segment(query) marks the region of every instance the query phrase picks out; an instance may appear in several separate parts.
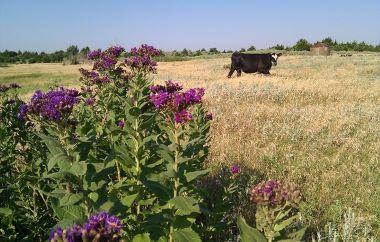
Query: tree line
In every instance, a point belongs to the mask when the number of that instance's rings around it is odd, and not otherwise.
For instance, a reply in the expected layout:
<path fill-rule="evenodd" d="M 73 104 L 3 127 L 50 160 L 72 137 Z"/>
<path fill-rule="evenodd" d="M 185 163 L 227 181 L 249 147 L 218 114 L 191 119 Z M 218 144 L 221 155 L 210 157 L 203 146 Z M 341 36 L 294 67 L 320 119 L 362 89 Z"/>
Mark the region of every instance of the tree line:
<path fill-rule="evenodd" d="M 360 42 L 356 41 L 348 42 L 338 42 L 330 37 L 327 37 L 320 41 L 317 41 L 326 44 L 331 47 L 332 50 L 337 51 L 363 51 L 380 52 L 380 44 L 376 45 L 373 45 L 365 43 L 364 41 Z M 281 50 L 305 51 L 309 51 L 312 44 L 307 40 L 303 38 L 299 40 L 292 46 L 290 47 L 285 47 L 284 45 L 278 44 L 275 46 L 271 47 L 272 49 Z"/>
<path fill-rule="evenodd" d="M 50 53 L 41 52 L 25 51 L 12 51 L 6 50 L 2 52 L 0 50 L 0 63 L 61 63 L 66 61 L 70 64 L 78 64 L 79 62 L 84 60 L 87 55 L 90 51 L 90 47 L 85 47 L 80 50 L 77 45 L 71 45 L 65 50 L 61 50 Z"/>
<path fill-rule="evenodd" d="M 77 45 L 71 45 L 65 50 L 61 50 L 51 53 L 27 51 L 12 51 L 6 50 L 2 52 L 0 50 L 0 63 L 59 63 L 66 62 L 69 64 L 77 64 L 84 61 L 86 56 L 90 51 L 90 47 L 85 47 L 80 50 Z M 365 51 L 380 52 L 380 44 L 376 45 L 367 44 L 364 41 L 360 42 L 356 41 L 348 42 L 338 42 L 330 37 L 328 37 L 319 42 L 329 45 L 334 51 Z M 168 55 L 178 57 L 187 57 L 225 53 L 232 53 L 234 50 L 225 50 L 221 51 L 214 47 L 207 50 L 204 48 L 196 50 L 185 49 L 181 50 L 176 50 L 169 52 L 160 51 L 162 56 Z M 309 51 L 312 43 L 303 38 L 296 42 L 293 46 L 285 46 L 282 44 L 278 44 L 269 48 L 269 49 L 293 51 Z M 253 51 L 257 49 L 252 45 L 246 49 L 241 47 L 240 52 Z"/>

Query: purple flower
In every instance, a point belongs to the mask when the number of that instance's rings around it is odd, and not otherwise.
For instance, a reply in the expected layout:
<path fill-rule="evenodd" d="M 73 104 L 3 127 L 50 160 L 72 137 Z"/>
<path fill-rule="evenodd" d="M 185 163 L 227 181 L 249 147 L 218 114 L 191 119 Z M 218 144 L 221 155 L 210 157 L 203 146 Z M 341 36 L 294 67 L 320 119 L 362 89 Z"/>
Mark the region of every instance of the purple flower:
<path fill-rule="evenodd" d="M 105 51 L 112 55 L 116 57 L 119 57 L 121 53 L 125 51 L 125 49 L 123 47 L 119 46 L 112 46 L 110 47 Z"/>
<path fill-rule="evenodd" d="M 157 109 L 162 109 L 167 111 L 171 111 L 173 116 L 174 122 L 183 124 L 192 119 L 192 115 L 189 113 L 188 108 L 195 104 L 201 103 L 204 92 L 204 88 L 196 88 L 190 89 L 185 92 L 182 91 L 182 87 L 180 84 L 172 82 L 173 81 L 169 80 L 163 85 L 154 85 L 149 87 L 151 92 L 150 96 L 150 100 Z"/>
<path fill-rule="evenodd" d="M 58 238 L 62 238 L 63 234 L 63 231 L 61 227 L 60 226 L 56 226 L 58 227 L 53 228 L 50 233 L 49 238 L 49 242 L 57 237 Z"/>
<path fill-rule="evenodd" d="M 75 104 L 79 102 L 78 94 L 79 95 L 78 91 L 74 90 L 68 89 L 62 87 L 55 90 L 51 90 L 47 93 L 43 93 L 39 90 L 35 92 L 31 99 L 30 103 L 26 106 L 20 107 L 19 116 L 24 117 L 29 114 L 32 114 L 44 119 L 52 121 L 60 121 L 64 117 L 66 117 L 70 115 Z"/>
<path fill-rule="evenodd" d="M 105 212 L 99 212 L 101 213 L 91 215 L 83 226 L 75 224 L 71 227 L 63 230 L 59 226 L 53 229 L 50 234 L 49 241 L 56 239 L 60 242 L 65 236 L 67 242 L 82 242 L 84 238 L 84 240 L 88 241 L 92 241 L 96 238 L 97 241 L 110 241 L 111 237 L 113 240 L 111 241 L 119 241 L 121 236 L 122 224 L 120 220 L 116 216 L 111 216 Z"/>
<path fill-rule="evenodd" d="M 23 104 L 19 106 L 19 111 L 17 115 L 18 118 L 20 119 L 24 119 L 26 116 L 28 112 L 28 105 L 24 104 Z"/>
<path fill-rule="evenodd" d="M 130 51 L 131 57 L 125 59 L 125 64 L 130 67 L 131 67 L 133 71 L 135 70 L 145 72 L 155 72 L 156 70 L 157 63 L 151 58 L 160 54 L 160 51 L 159 51 L 152 46 L 151 46 L 144 44 L 137 49 L 138 48 L 132 48 Z"/>
<path fill-rule="evenodd" d="M 278 205 L 283 204 L 287 201 L 294 203 L 298 203 L 299 199 L 299 191 L 292 186 L 284 185 L 278 181 L 274 180 L 267 180 L 269 181 L 264 181 L 259 184 L 251 189 L 251 196 L 250 200 L 255 203 L 259 205 L 267 205 L 274 206 Z"/>
<path fill-rule="evenodd" d="M 118 122 L 118 126 L 122 129 L 124 128 L 125 124 L 125 122 L 121 120 Z"/>
<path fill-rule="evenodd" d="M 163 91 L 159 91 L 158 93 L 153 94 L 153 92 L 150 96 L 150 99 L 154 106 L 158 109 L 162 108 L 167 102 L 169 98 L 169 94 L 167 92 Z"/>
<path fill-rule="evenodd" d="M 116 217 L 115 216 L 111 216 L 106 218 L 105 228 L 110 232 L 120 232 L 120 231 L 122 227 L 121 221 Z"/>
<path fill-rule="evenodd" d="M 180 112 L 174 113 L 174 121 L 177 123 L 179 123 L 183 124 L 192 119 L 192 115 L 188 113 L 189 112 L 185 109 L 181 110 Z"/>
<path fill-rule="evenodd" d="M 101 54 L 101 50 L 99 49 L 95 50 L 94 50 L 88 53 L 87 58 L 91 60 L 95 60 L 95 59 L 99 58 L 100 54 Z"/>
<path fill-rule="evenodd" d="M 241 172 L 239 171 L 241 171 L 239 166 L 235 165 L 233 165 L 230 170 L 232 174 L 237 174 Z"/>
<path fill-rule="evenodd" d="M 94 99 L 93 98 L 89 98 L 85 100 L 85 105 L 89 106 L 93 106 L 94 104 Z"/>

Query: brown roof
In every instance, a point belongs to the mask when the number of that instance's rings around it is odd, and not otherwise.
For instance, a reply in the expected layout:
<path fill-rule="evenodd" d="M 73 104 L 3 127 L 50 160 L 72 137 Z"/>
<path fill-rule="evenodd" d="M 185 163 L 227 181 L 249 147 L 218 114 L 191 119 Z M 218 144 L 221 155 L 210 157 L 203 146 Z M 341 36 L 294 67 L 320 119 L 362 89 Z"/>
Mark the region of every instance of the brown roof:
<path fill-rule="evenodd" d="M 310 47 L 330 47 L 328 45 L 321 42 L 318 42 L 313 45 Z"/>

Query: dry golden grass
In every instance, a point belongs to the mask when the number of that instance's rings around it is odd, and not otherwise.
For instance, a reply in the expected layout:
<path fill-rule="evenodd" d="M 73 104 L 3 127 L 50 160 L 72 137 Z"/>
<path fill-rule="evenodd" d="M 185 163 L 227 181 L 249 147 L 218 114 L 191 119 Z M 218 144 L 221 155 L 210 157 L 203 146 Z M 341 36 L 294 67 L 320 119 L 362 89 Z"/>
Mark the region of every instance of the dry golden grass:
<path fill-rule="evenodd" d="M 230 79 L 226 78 L 228 71 L 222 67 L 230 62 L 229 58 L 201 59 L 182 62 L 173 62 L 159 63 L 158 74 L 153 77 L 158 82 L 171 79 L 182 83 L 185 88 L 199 86 L 206 88 L 206 104 L 215 116 L 212 127 L 211 152 L 209 161 L 211 166 L 238 163 L 256 171 L 266 177 L 281 179 L 294 182 L 300 186 L 306 202 L 302 209 L 307 219 L 314 220 L 317 225 L 327 221 L 338 220 L 344 209 L 351 207 L 362 216 L 376 222 L 380 221 L 380 166 L 379 162 L 380 146 L 380 55 L 371 55 L 355 55 L 349 58 L 343 58 L 336 55 L 328 57 L 294 56 L 284 56 L 280 58 L 278 66 L 272 69 L 270 76 L 255 74 L 244 74 L 240 79 L 235 75 Z M 33 89 L 44 88 L 56 84 L 77 87 L 79 77 L 78 66 L 64 66 L 60 64 L 33 64 L 31 65 L 16 65 L 0 69 L 0 83 L 16 82 L 26 87 L 21 92 L 26 97 L 30 96 Z"/>
<path fill-rule="evenodd" d="M 380 55 L 355 55 L 348 59 L 337 56 L 323 57 L 297 56 L 284 56 L 280 58 L 278 66 L 272 69 L 270 76 L 255 74 L 245 74 L 239 79 L 235 74 L 231 80 L 226 78 L 228 71 L 222 67 L 231 62 L 228 58 L 179 62 L 160 63 L 156 80 L 161 81 L 171 79 L 181 82 L 186 87 L 201 86 L 206 88 L 206 101 L 215 118 L 212 127 L 212 134 L 210 163 L 214 165 L 238 163 L 253 169 L 267 177 L 287 180 L 297 183 L 301 188 L 306 202 L 303 209 L 305 216 L 311 220 L 316 219 L 317 223 L 339 219 L 344 209 L 350 207 L 375 222 L 380 220 L 380 165 L 379 161 L 380 145 Z"/>

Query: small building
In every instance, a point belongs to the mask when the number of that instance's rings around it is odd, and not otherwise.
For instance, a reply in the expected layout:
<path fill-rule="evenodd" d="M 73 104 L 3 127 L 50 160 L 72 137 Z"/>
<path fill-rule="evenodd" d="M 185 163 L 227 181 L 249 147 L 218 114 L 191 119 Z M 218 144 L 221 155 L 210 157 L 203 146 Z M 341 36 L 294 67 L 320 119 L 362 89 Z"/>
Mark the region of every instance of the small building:
<path fill-rule="evenodd" d="M 310 54 L 313 55 L 323 55 L 327 56 L 330 55 L 331 49 L 328 45 L 320 42 L 318 42 L 316 43 L 310 47 Z"/>

